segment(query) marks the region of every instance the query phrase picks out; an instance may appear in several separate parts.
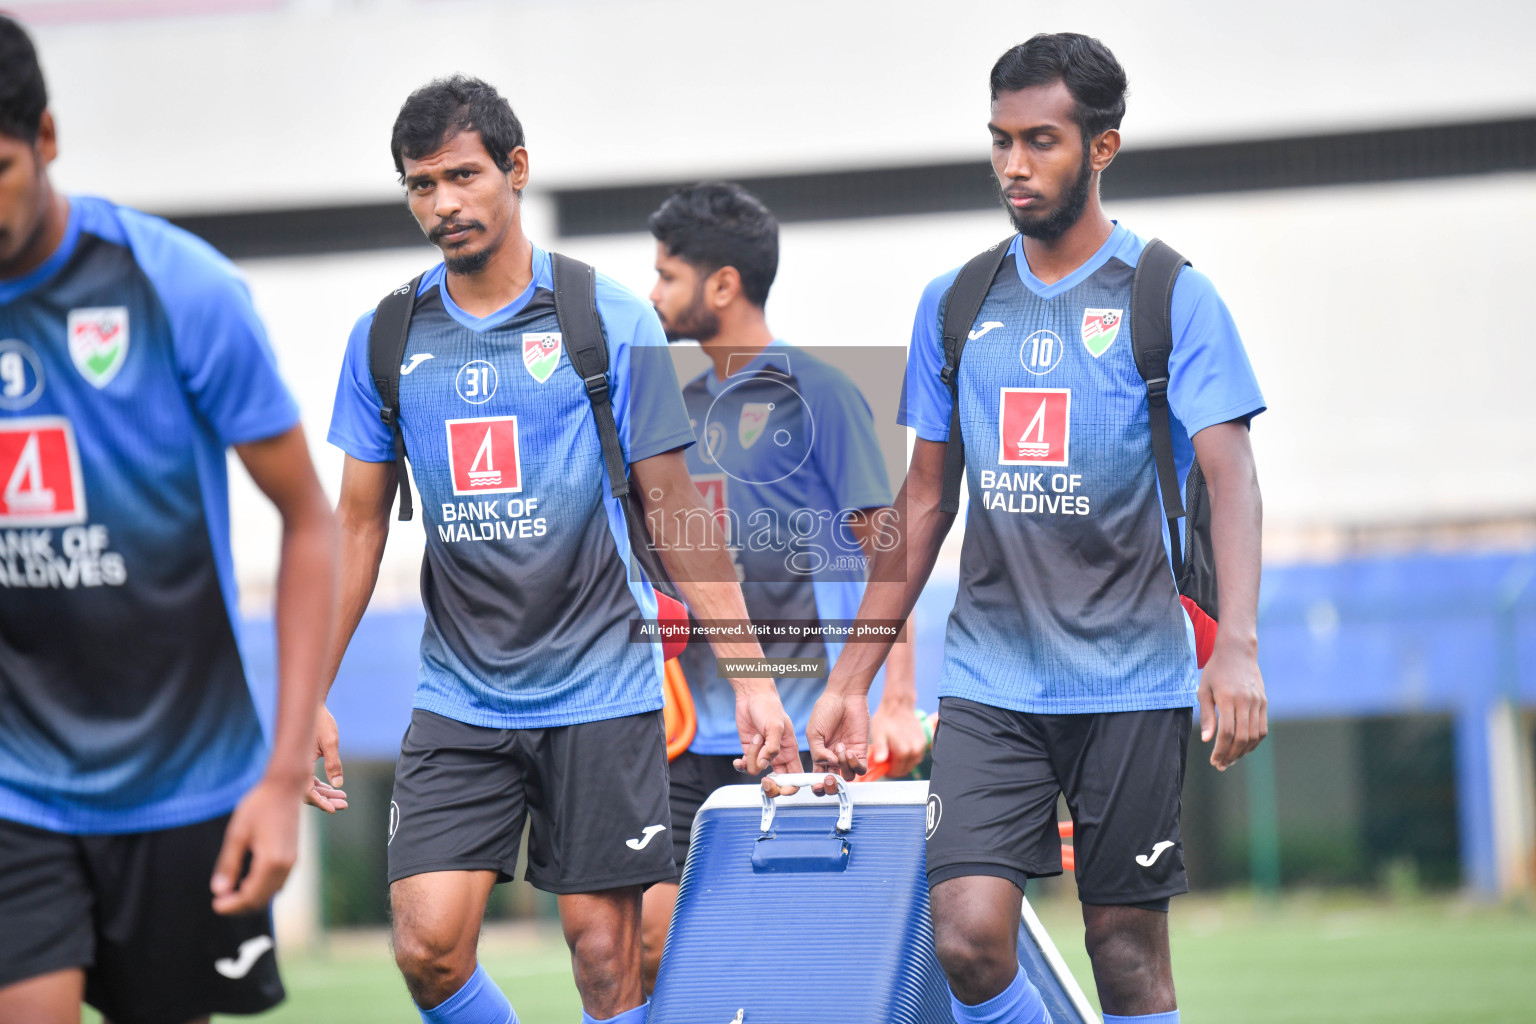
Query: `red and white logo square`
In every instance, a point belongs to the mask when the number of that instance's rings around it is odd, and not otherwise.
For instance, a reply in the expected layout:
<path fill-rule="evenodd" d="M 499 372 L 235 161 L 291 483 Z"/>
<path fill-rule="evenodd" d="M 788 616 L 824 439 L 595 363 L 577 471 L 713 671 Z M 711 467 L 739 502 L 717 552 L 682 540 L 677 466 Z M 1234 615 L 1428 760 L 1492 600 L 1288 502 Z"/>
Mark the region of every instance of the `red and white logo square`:
<path fill-rule="evenodd" d="M 1001 389 L 1000 418 L 1001 437 L 999 463 L 1007 465 L 1068 466 L 1071 389 L 1029 388 L 1005 388 Z"/>
<path fill-rule="evenodd" d="M 522 488 L 517 416 L 504 416 L 450 420 L 446 421 L 450 469 L 455 495 L 464 495 L 517 492 Z"/>
<path fill-rule="evenodd" d="M 727 519 L 726 474 L 694 474 L 692 478 L 703 499 L 705 507 L 712 513 L 723 529 L 727 528 Z"/>
<path fill-rule="evenodd" d="M 0 527 L 39 527 L 68 525 L 86 521 L 86 504 L 78 451 L 70 420 L 59 415 L 27 418 L 0 419 Z"/>

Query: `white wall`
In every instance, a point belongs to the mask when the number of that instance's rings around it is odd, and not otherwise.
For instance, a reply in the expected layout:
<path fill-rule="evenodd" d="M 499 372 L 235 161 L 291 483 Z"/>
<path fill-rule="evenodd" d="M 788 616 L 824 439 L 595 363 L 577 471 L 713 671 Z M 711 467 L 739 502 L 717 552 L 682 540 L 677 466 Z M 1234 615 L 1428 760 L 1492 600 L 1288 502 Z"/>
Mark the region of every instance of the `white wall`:
<path fill-rule="evenodd" d="M 1019 4 L 954 0 L 788 0 L 753 4 L 695 0 L 287 0 L 260 0 L 256 13 L 82 21 L 78 12 L 128 14 L 193 6 L 187 0 L 10 0 L 23 18 L 33 13 L 63 135 L 59 179 L 69 187 L 164 212 L 378 200 L 396 194 L 387 137 L 403 97 L 432 77 L 458 71 L 486 76 L 510 98 L 528 128 L 535 188 L 815 168 L 913 164 L 978 155 L 985 148 L 986 73 L 1000 52 L 1037 31 L 1074 29 L 1101 36 L 1120 56 L 1133 84 L 1125 131 L 1129 146 L 1452 120 L 1536 109 L 1536 77 L 1528 69 L 1536 6 L 1522 0 L 1398 0 L 1294 0 L 1285 4 L 1041 0 Z M 209 0 L 207 7 L 239 7 L 237 0 Z"/>
<path fill-rule="evenodd" d="M 1114 204 L 1110 211 L 1141 234 L 1168 238 L 1213 279 L 1236 316 L 1270 407 L 1253 429 L 1269 528 L 1276 530 L 1361 523 L 1404 523 L 1525 514 L 1536 507 L 1536 405 L 1527 394 L 1536 375 L 1536 346 L 1524 306 L 1534 269 L 1527 240 L 1536 235 L 1536 174 L 1514 174 L 1379 186 L 1358 186 Z M 770 323 L 782 337 L 806 345 L 905 345 L 919 292 L 927 281 L 1008 232 L 1001 211 L 789 225 L 782 230 L 781 271 L 768 305 Z M 356 316 L 435 256 L 424 248 L 363 255 L 249 262 L 245 266 L 287 375 L 298 394 L 323 476 L 335 492 L 341 454 L 323 443 L 342 345 Z M 653 240 L 637 234 L 555 242 L 644 295 L 652 284 Z M 257 585 L 270 574 L 277 526 L 242 481 L 235 498 L 241 577 Z M 409 599 L 421 544 L 418 524 L 400 524 L 392 540 L 383 585 L 389 600 Z M 550 244 L 548 208 L 535 203 L 529 217 L 536 240 Z"/>
<path fill-rule="evenodd" d="M 529 194 L 531 234 L 552 242 L 551 187 L 978 158 L 985 152 L 986 72 L 999 51 L 1036 31 L 1073 28 L 1099 35 L 1115 49 L 1132 77 L 1127 146 L 1459 120 L 1536 110 L 1536 79 L 1524 58 L 1536 24 L 1536 4 L 1503 0 L 1444 3 L 1301 0 L 1282 6 L 1199 0 L 1176 4 L 1042 0 L 1030 4 L 882 2 L 727 4 L 705 0 L 207 0 L 231 13 L 155 18 L 147 14 L 196 6 L 188 0 L 11 0 L 35 25 L 63 134 L 59 183 L 162 212 L 376 201 L 396 196 L 387 133 L 403 96 L 432 76 L 458 70 L 487 76 L 513 100 L 529 131 L 535 182 Z M 1166 236 L 1214 278 L 1236 314 L 1272 408 L 1254 429 L 1270 525 L 1275 528 L 1529 513 L 1536 503 L 1536 406 L 1523 393 L 1536 365 L 1524 300 L 1536 266 L 1526 241 L 1536 228 L 1536 174 L 1118 204 L 1112 212 L 1142 233 Z M 781 335 L 810 344 L 904 344 L 922 283 L 1007 232 L 1000 213 L 789 225 L 770 316 Z M 330 489 L 339 483 L 340 454 L 323 442 L 341 347 L 355 317 L 434 255 L 424 249 L 245 263 Z M 276 522 L 236 473 L 237 560 L 254 604 L 263 601 L 277 548 Z M 640 235 L 559 242 L 642 292 L 650 287 L 651 240 Z M 413 591 L 420 527 L 397 531 L 380 588 L 394 601 Z"/>

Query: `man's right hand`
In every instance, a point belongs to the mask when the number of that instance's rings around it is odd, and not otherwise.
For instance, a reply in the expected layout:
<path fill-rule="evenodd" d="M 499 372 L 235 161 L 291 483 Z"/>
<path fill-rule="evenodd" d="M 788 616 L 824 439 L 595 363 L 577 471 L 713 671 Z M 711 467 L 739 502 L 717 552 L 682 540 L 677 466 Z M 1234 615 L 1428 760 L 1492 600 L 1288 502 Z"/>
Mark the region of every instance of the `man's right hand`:
<path fill-rule="evenodd" d="M 749 774 L 757 775 L 770 768 L 779 773 L 797 773 L 800 769 L 799 753 L 793 723 L 783 708 L 773 680 L 731 680 L 736 690 L 736 720 L 744 756 L 735 760 L 736 770 Z"/>
<path fill-rule="evenodd" d="M 847 691 L 830 683 L 813 708 L 807 727 L 807 738 L 813 763 L 812 771 L 838 771 L 847 782 L 868 771 L 869 710 L 867 694 Z"/>
<path fill-rule="evenodd" d="M 339 733 L 334 718 L 323 704 L 318 711 L 316 723 L 315 759 L 323 759 L 326 779 L 315 777 L 310 779 L 310 785 L 304 795 L 306 802 L 328 813 L 348 808 L 346 793 L 340 788 L 343 782 L 342 764 L 339 755 Z"/>

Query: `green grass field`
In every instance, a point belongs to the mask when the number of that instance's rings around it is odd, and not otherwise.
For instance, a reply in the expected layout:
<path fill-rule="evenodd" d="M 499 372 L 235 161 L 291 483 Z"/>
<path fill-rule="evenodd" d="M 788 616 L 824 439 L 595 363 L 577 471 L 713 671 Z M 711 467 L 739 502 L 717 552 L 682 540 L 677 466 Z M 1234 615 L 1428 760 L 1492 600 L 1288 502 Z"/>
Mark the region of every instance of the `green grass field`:
<path fill-rule="evenodd" d="M 1177 899 L 1172 920 L 1175 966 L 1183 1018 L 1189 1024 L 1223 1021 L 1263 1024 L 1334 1021 L 1367 1024 L 1536 1021 L 1536 914 L 1529 910 L 1469 905 L 1452 899 L 1389 904 L 1363 898 L 1301 894 L 1269 904 L 1236 897 Z M 282 964 L 290 1000 L 259 1020 L 265 1024 L 416 1024 L 418 1019 L 391 961 L 382 932 L 337 933 L 321 952 L 288 955 Z M 523 1024 L 575 1024 L 580 1012 L 565 950 L 556 929 L 492 926 L 482 942 L 482 961 L 510 996 Z M 1052 900 L 1037 908 L 1081 983 L 1094 996 L 1076 903 Z"/>

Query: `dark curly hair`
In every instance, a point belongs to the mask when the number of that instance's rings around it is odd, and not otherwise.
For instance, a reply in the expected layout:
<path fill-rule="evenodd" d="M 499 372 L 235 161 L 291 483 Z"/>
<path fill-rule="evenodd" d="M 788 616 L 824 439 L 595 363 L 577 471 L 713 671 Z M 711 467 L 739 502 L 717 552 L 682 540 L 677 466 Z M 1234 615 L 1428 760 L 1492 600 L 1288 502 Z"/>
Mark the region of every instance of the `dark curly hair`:
<path fill-rule="evenodd" d="M 991 98 L 995 101 L 999 94 L 1062 81 L 1074 99 L 1074 117 L 1086 142 L 1109 129 L 1119 127 L 1126 109 L 1127 76 L 1112 52 L 1098 39 L 1076 33 L 1042 33 L 1008 50 L 995 62 L 990 75 Z"/>
<path fill-rule="evenodd" d="M 492 86 L 478 78 L 456 75 L 447 78 L 437 79 L 413 92 L 401 107 L 392 130 L 391 150 L 396 170 L 402 181 L 405 177 L 403 162 L 405 158 L 417 159 L 435 151 L 448 139 L 461 132 L 475 131 L 498 168 L 504 173 L 511 171 L 511 151 L 526 144 L 523 127 L 506 99 Z"/>
<path fill-rule="evenodd" d="M 664 245 L 670 255 L 682 259 L 705 276 L 727 265 L 736 269 L 741 278 L 743 295 L 758 308 L 764 306 L 776 275 L 778 260 L 778 221 L 759 199 L 737 183 L 707 181 L 674 192 L 650 217 L 647 224 L 653 236 Z"/>
<path fill-rule="evenodd" d="M 0 134 L 32 143 L 36 140 L 42 115 L 48 104 L 47 90 L 34 45 L 22 26 L 11 17 L 0 13 Z"/>

